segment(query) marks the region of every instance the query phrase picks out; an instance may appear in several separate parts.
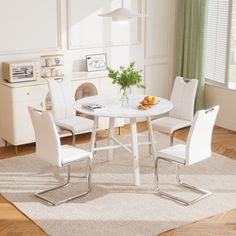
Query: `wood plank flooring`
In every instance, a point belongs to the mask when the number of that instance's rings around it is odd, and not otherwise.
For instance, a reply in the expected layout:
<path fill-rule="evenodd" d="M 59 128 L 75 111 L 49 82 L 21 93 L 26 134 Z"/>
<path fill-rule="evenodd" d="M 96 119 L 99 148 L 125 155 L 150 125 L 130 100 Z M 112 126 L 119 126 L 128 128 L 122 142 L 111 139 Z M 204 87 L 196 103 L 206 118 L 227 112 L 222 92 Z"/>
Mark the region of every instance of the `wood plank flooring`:
<path fill-rule="evenodd" d="M 196 222 L 161 234 L 161 236 L 199 236 L 212 235 L 216 236 L 229 235 L 236 235 L 236 209 Z M 48 235 L 26 216 L 0 195 L 0 236 L 26 236 L 30 235 L 39 236 L 43 236 Z M 213 151 L 228 157 L 232 159 L 236 160 L 236 132 L 230 131 L 216 126 L 213 133 L 213 140 L 212 147 Z M 8 158 L 16 156 L 14 147 L 9 146 L 9 147 L 0 148 L 0 159 Z M 18 156 L 31 153 L 35 151 L 35 145 L 33 144 L 19 146 Z M 186 140 L 188 132 L 187 128 L 176 133 L 175 137 L 182 140 Z M 90 134 L 76 136 L 77 142 L 82 143 L 87 143 L 90 139 Z M 102 131 L 98 133 L 97 137 L 98 141 L 107 137 L 107 131 Z M 146 124 L 141 122 L 138 126 L 138 132 L 146 130 Z M 120 130 L 122 134 L 130 133 L 129 126 L 125 126 Z M 71 143 L 71 138 L 63 138 L 62 143 Z M 116 133 L 118 134 L 118 129 L 116 129 Z"/>

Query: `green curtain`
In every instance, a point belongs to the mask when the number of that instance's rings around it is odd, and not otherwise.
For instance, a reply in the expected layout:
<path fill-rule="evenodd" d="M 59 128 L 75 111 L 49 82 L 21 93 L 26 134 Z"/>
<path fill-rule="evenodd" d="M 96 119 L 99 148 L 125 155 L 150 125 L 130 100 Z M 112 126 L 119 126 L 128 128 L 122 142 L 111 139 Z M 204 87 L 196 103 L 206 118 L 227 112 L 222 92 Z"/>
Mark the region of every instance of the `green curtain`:
<path fill-rule="evenodd" d="M 206 14 L 207 4 L 207 0 L 179 0 L 178 10 L 177 15 L 177 50 L 177 76 L 180 76 L 192 79 L 195 78 L 199 80 L 198 90 L 197 93 L 195 107 L 195 111 L 204 108 L 204 89 L 205 85 L 204 66 L 204 42 Z"/>

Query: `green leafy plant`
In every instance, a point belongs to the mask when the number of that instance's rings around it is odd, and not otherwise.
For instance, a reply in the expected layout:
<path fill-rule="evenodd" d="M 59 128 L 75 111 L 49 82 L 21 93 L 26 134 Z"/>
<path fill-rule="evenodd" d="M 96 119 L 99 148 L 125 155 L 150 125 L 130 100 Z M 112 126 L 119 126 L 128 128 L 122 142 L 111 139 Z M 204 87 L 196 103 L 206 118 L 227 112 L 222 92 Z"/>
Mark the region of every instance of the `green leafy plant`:
<path fill-rule="evenodd" d="M 120 65 L 119 70 L 115 70 L 108 67 L 108 78 L 109 76 L 112 80 L 113 85 L 114 84 L 118 84 L 120 87 L 121 92 L 122 94 L 122 98 L 127 100 L 128 102 L 128 96 L 127 94 L 128 90 L 131 86 L 135 86 L 139 88 L 145 88 L 145 86 L 141 83 L 142 81 L 142 77 L 140 73 L 143 71 L 141 70 L 135 70 L 134 65 L 135 67 L 135 62 L 133 62 L 127 67 L 121 66 Z"/>

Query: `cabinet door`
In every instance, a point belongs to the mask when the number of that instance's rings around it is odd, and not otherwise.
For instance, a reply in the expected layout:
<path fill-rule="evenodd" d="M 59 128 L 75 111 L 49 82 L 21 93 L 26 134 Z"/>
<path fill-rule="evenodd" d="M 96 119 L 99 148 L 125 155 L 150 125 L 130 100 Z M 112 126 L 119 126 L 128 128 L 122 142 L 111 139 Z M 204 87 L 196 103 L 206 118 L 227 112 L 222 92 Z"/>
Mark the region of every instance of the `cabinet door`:
<path fill-rule="evenodd" d="M 46 96 L 48 92 L 48 88 L 47 84 L 42 85 L 11 88 L 7 86 L 0 86 L 0 107 L 1 111 L 5 111 L 0 113 L 0 134 L 2 138 L 8 142 L 13 145 L 19 145 L 29 143 L 35 141 L 34 132 L 31 121 L 28 111 L 28 106 L 32 106 L 40 109 L 45 108 L 45 104 Z"/>
<path fill-rule="evenodd" d="M 26 101 L 18 102 L 14 104 L 15 106 L 13 112 L 13 117 L 14 117 L 12 125 L 13 131 L 11 138 L 12 139 L 8 141 L 14 145 L 19 145 L 33 142 L 35 141 L 35 137 L 34 130 L 32 124 L 32 123 L 28 110 L 28 106 L 32 106 L 39 109 L 45 108 L 44 105 L 44 101 L 40 100 L 33 100 L 31 101 Z"/>
<path fill-rule="evenodd" d="M 48 92 L 48 88 L 47 84 L 45 84 L 43 85 L 32 86 L 24 87 L 12 88 L 11 91 L 11 98 L 12 102 L 23 102 L 27 101 L 29 102 L 33 100 L 40 100 L 44 101 L 46 97 Z"/>

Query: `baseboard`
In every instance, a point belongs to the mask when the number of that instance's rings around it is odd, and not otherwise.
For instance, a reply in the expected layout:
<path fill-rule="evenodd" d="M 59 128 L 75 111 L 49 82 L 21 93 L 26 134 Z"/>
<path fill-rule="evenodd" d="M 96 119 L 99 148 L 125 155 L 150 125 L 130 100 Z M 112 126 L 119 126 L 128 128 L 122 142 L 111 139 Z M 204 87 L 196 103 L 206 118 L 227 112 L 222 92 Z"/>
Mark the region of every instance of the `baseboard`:
<path fill-rule="evenodd" d="M 236 131 L 236 122 L 234 121 L 219 119 L 217 119 L 216 124 L 217 126 L 227 129 L 234 131 Z"/>

